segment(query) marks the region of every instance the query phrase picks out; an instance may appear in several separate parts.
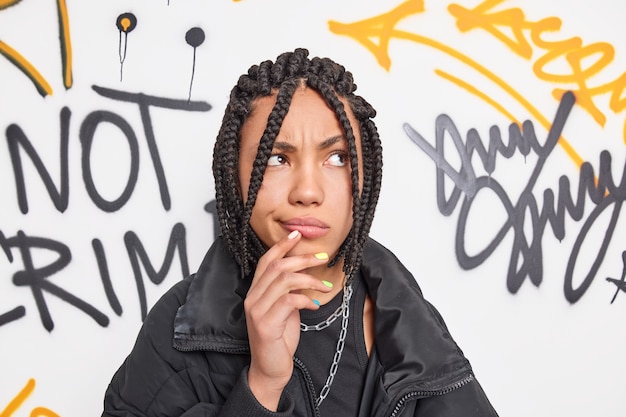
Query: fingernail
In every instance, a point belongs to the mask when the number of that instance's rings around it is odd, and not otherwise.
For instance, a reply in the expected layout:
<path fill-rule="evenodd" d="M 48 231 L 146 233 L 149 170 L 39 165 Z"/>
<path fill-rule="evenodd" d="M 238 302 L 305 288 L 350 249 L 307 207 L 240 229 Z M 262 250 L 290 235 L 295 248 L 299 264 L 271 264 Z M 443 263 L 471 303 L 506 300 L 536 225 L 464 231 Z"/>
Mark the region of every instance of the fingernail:
<path fill-rule="evenodd" d="M 316 299 L 312 299 L 313 303 L 317 305 L 318 306 L 320 306 L 320 302 Z"/>
<path fill-rule="evenodd" d="M 298 230 L 296 230 L 292 231 L 288 236 L 288 239 L 293 239 L 298 236 L 299 232 Z"/>
<path fill-rule="evenodd" d="M 328 259 L 328 254 L 325 252 L 319 252 L 321 253 L 317 253 L 313 256 L 316 256 L 314 257 L 320 260 L 324 260 Z"/>
<path fill-rule="evenodd" d="M 326 286 L 330 288 L 333 288 L 333 286 L 332 282 L 331 282 L 324 280 L 321 282 Z"/>

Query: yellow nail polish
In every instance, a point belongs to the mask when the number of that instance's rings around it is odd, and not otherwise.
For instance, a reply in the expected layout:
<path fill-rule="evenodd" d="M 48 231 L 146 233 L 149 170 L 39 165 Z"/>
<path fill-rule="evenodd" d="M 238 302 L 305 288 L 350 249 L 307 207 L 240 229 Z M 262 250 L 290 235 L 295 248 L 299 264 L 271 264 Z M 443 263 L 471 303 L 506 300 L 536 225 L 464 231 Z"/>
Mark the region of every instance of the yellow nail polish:
<path fill-rule="evenodd" d="M 325 252 L 319 252 L 321 253 L 317 253 L 313 256 L 316 256 L 314 257 L 320 260 L 324 260 L 328 259 L 328 254 Z"/>
<path fill-rule="evenodd" d="M 330 288 L 333 288 L 333 283 L 325 280 L 323 280 L 322 283 L 326 286 Z"/>

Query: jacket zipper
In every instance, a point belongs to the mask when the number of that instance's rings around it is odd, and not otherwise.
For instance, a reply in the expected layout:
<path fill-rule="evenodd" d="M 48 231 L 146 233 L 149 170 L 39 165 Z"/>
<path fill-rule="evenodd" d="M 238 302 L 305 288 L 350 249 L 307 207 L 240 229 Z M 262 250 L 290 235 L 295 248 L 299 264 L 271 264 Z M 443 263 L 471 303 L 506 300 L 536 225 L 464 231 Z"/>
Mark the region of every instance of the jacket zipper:
<path fill-rule="evenodd" d="M 210 352 L 222 353 L 231 354 L 250 354 L 250 349 L 246 346 L 221 347 L 205 346 L 198 346 L 188 347 L 178 346 L 174 346 L 175 349 L 182 352 L 191 352 L 195 351 Z"/>
<path fill-rule="evenodd" d="M 444 395 L 453 391 L 461 387 L 474 380 L 474 376 L 475 375 L 471 374 L 459 381 L 438 390 L 431 390 L 413 391 L 403 395 L 398 401 L 389 417 L 397 417 L 400 413 L 404 407 L 407 402 L 415 398 L 422 398 L 427 397 Z"/>
<path fill-rule="evenodd" d="M 320 414 L 319 409 L 316 404 L 317 404 L 317 396 L 313 382 L 311 377 L 303 362 L 294 356 L 293 360 L 295 364 L 300 370 L 303 374 L 308 390 L 311 395 L 310 405 L 313 412 L 316 417 L 321 417 Z"/>

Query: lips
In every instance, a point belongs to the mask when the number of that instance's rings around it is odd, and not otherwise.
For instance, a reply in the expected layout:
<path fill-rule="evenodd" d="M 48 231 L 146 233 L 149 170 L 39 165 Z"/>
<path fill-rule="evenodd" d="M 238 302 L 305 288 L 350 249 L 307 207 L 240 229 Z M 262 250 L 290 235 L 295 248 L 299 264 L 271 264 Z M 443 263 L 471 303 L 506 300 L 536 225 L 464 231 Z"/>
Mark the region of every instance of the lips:
<path fill-rule="evenodd" d="M 283 227 L 290 232 L 296 230 L 300 232 L 304 238 L 313 239 L 321 237 L 328 233 L 330 227 L 325 223 L 315 218 L 294 218 L 280 223 Z"/>

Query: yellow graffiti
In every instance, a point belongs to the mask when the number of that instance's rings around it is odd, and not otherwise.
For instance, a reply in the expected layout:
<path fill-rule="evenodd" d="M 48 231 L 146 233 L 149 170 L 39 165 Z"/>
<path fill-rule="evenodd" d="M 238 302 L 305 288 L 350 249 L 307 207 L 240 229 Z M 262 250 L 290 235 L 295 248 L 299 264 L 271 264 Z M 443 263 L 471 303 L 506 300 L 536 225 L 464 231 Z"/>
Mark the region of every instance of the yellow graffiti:
<path fill-rule="evenodd" d="M 491 0 L 483 3 L 470 10 L 458 5 L 454 4 L 449 5 L 448 9 L 451 14 L 457 17 L 457 26 L 461 32 L 465 32 L 475 28 L 482 28 L 504 43 L 517 54 L 527 59 L 531 58 L 532 52 L 532 48 L 530 44 L 524 36 L 523 31 L 532 28 L 525 22 L 524 12 L 520 9 L 512 9 L 486 14 L 486 12 L 503 1 L 501 0 Z M 497 27 L 507 27 L 511 29 L 514 39 L 510 38 L 502 31 Z"/>
<path fill-rule="evenodd" d="M 435 72 L 437 74 L 441 77 L 459 86 L 474 95 L 478 97 L 490 105 L 508 118 L 508 119 L 521 125 L 516 119 L 514 115 L 509 112 L 506 108 L 500 104 L 488 95 L 484 93 L 474 86 L 442 70 L 436 69 Z"/>
<path fill-rule="evenodd" d="M 16 4 L 20 2 L 22 0 L 0 0 L 0 10 L 7 8 Z"/>
<path fill-rule="evenodd" d="M 9 60 L 28 77 L 29 77 L 41 95 L 43 96 L 52 94 L 52 88 L 46 80 L 36 68 L 18 52 L 12 48 L 7 44 L 0 40 L 0 54 L 4 55 Z"/>
<path fill-rule="evenodd" d="M 381 66 L 389 71 L 391 64 L 391 60 L 388 53 L 388 46 L 393 33 L 393 29 L 397 23 L 399 21 L 410 15 L 424 11 L 424 4 L 422 0 L 409 0 L 396 8 L 379 16 L 348 24 L 333 21 L 329 21 L 329 30 L 337 34 L 352 36 L 362 45 L 368 49 L 374 55 Z M 378 36 L 378 46 L 369 38 Z"/>
<path fill-rule="evenodd" d="M 73 83 L 72 72 L 72 51 L 67 6 L 65 0 L 57 0 L 57 9 L 59 24 L 59 33 L 63 79 L 63 83 L 66 89 L 70 89 Z M 38 92 L 43 96 L 51 95 L 53 91 L 49 83 L 37 69 L 21 54 L 6 43 L 0 40 L 0 54 L 4 56 L 28 77 L 35 86 Z M 21 0 L 0 0 L 0 10 L 18 3 Z"/>
<path fill-rule="evenodd" d="M 430 38 L 406 31 L 395 29 L 396 22 L 407 16 L 424 10 L 422 1 L 409 0 L 391 11 L 378 16 L 353 23 L 346 24 L 333 21 L 329 21 L 329 27 L 332 32 L 341 35 L 351 36 L 373 53 L 380 65 L 389 70 L 391 63 L 387 50 L 390 39 L 396 39 L 407 40 L 431 47 L 454 58 L 475 70 L 497 85 L 535 117 L 542 126 L 549 130 L 551 123 L 549 119 L 542 115 L 540 111 L 513 88 L 497 75 L 466 55 L 448 46 Z M 437 74 L 454 83 L 468 92 L 477 96 L 488 104 L 493 106 L 513 122 L 520 123 L 510 113 L 473 87 L 457 78 L 451 76 L 440 70 L 436 70 Z M 584 161 L 562 135 L 559 140 L 560 145 L 579 168 Z M 370 39 L 378 37 L 378 46 Z"/>
<path fill-rule="evenodd" d="M 0 411 L 0 417 L 11 417 L 20 407 L 27 398 L 31 395 L 34 390 L 35 386 L 35 379 L 30 379 L 23 388 L 7 406 L 1 413 Z M 30 412 L 30 417 L 59 417 L 58 414 L 44 407 L 36 407 Z"/>
<path fill-rule="evenodd" d="M 59 417 L 59 415 L 52 411 L 44 407 L 35 407 L 31 412 L 30 417 Z"/>
<path fill-rule="evenodd" d="M 457 20 L 457 27 L 463 32 L 478 28 L 485 30 L 509 47 L 512 51 L 526 59 L 530 59 L 535 51 L 532 46 L 539 47 L 539 51 L 547 51 L 536 59 L 533 65 L 533 71 L 539 79 L 551 82 L 570 83 L 576 86 L 574 90 L 578 105 L 588 112 L 599 125 L 604 126 L 607 117 L 596 105 L 593 100 L 597 95 L 611 93 L 609 108 L 616 114 L 626 109 L 626 103 L 622 96 L 626 83 L 626 72 L 613 81 L 596 87 L 589 87 L 586 82 L 604 69 L 613 61 L 615 53 L 613 46 L 605 41 L 586 45 L 578 36 L 556 41 L 545 41 L 541 35 L 548 32 L 553 33 L 560 30 L 562 21 L 556 17 L 547 17 L 535 22 L 528 21 L 520 8 L 514 8 L 493 12 L 492 9 L 504 0 L 487 0 L 472 9 L 468 9 L 456 4 L 449 5 L 448 10 Z M 546 69 L 551 63 L 562 58 L 569 66 L 571 73 L 550 73 Z M 554 88 L 552 95 L 559 100 L 565 89 Z M 501 29 L 508 28 L 514 36 L 508 37 Z M 623 136 L 626 144 L 626 124 Z M 524 35 L 528 32 L 529 39 Z"/>
<path fill-rule="evenodd" d="M 121 19 L 120 24 L 122 27 L 124 32 L 127 32 L 131 24 L 131 22 L 129 18 L 125 17 Z"/>
<path fill-rule="evenodd" d="M 57 11 L 59 18 L 59 32 L 62 62 L 63 82 L 66 89 L 70 89 L 73 83 L 72 72 L 72 48 L 69 27 L 69 21 L 67 7 L 65 0 L 57 0 Z"/>

